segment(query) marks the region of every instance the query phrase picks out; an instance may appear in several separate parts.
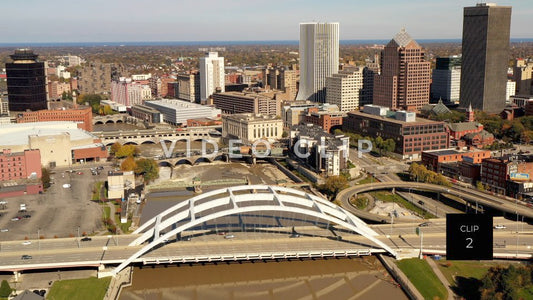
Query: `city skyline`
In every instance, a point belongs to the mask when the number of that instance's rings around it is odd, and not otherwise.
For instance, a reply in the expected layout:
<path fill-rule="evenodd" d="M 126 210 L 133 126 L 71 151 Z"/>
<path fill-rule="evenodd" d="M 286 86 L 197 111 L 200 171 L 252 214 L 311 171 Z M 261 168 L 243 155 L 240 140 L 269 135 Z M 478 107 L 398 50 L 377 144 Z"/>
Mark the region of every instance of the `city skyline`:
<path fill-rule="evenodd" d="M 28 1 L 24 4 L 4 3 L 3 8 L 7 12 L 0 21 L 0 43 L 83 42 L 102 42 L 119 41 L 124 42 L 147 41 L 222 41 L 239 40 L 246 41 L 269 40 L 298 40 L 298 23 L 311 21 L 328 22 L 339 22 L 341 26 L 340 40 L 386 39 L 403 27 L 407 29 L 415 39 L 460 39 L 462 28 L 462 7 L 476 5 L 473 1 L 456 0 L 443 2 L 431 1 L 418 1 L 406 3 L 389 1 L 381 4 L 341 1 L 330 3 L 323 3 L 319 1 L 274 1 L 268 6 L 252 6 L 247 1 L 235 0 L 230 3 L 207 0 L 197 1 L 193 3 L 177 3 L 165 0 L 160 0 L 150 6 L 149 15 L 142 1 L 121 1 L 106 2 L 98 0 L 86 3 L 77 10 L 63 0 L 55 0 L 50 2 Z M 511 28 L 511 38 L 533 38 L 528 30 L 528 18 L 533 12 L 533 4 L 525 1 L 498 1 L 497 5 L 510 5 L 514 7 Z M 11 30 L 17 24 L 24 24 L 24 30 Z"/>

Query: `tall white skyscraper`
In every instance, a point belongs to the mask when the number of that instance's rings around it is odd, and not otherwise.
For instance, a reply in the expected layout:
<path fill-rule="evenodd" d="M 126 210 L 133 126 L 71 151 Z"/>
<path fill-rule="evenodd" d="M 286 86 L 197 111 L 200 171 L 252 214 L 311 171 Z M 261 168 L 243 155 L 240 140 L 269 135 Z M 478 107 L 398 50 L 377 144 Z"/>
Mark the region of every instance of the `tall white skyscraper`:
<path fill-rule="evenodd" d="M 360 103 L 361 90 L 363 89 L 363 67 L 348 66 L 337 74 L 334 74 L 326 79 L 326 102 L 330 104 L 334 104 L 338 106 L 340 111 L 347 112 L 359 109 Z"/>
<path fill-rule="evenodd" d="M 339 58 L 339 23 L 323 23 L 312 22 L 308 23 L 300 23 L 300 42 L 299 46 L 300 56 L 300 82 L 297 100 L 309 100 L 319 102 L 325 102 L 326 96 L 325 88 L 326 86 L 326 77 L 338 72 Z"/>
<path fill-rule="evenodd" d="M 225 84 L 224 61 L 224 57 L 219 57 L 217 52 L 210 52 L 204 57 L 200 58 L 200 96 L 202 101 L 205 100 L 215 92 L 217 88 L 220 88 L 221 92 L 225 92 Z"/>

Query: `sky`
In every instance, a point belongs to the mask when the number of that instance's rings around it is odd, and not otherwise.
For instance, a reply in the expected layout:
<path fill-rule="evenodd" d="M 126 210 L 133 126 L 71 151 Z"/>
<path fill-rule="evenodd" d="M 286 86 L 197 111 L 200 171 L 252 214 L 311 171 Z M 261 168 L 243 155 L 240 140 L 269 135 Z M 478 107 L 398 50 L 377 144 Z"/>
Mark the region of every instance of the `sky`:
<path fill-rule="evenodd" d="M 463 7 L 475 5 L 476 1 L 452 0 L 366 0 L 271 0 L 267 1 L 245 0 L 115 0 L 20 0 L 16 1 L 2 0 L 0 8 L 0 43 L 97 42 L 168 41 L 237 41 L 270 40 L 299 40 L 299 22 L 317 21 L 322 22 L 340 22 L 340 40 L 391 39 L 403 26 L 414 39 L 450 39 L 461 38 Z M 529 0 L 498 1 L 498 5 L 509 5 L 513 6 L 511 32 L 511 38 L 533 38 L 530 21 L 533 17 L 533 1 Z"/>

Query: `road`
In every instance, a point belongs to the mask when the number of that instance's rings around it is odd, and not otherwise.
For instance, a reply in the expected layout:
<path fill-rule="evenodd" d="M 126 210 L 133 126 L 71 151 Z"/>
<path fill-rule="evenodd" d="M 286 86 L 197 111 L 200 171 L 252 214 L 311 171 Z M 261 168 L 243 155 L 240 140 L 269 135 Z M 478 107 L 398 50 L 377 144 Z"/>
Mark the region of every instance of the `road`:
<path fill-rule="evenodd" d="M 311 226 L 295 228 L 302 237 L 290 239 L 292 228 L 269 228 L 262 231 L 244 232 L 233 232 L 234 238 L 228 239 L 223 235 L 205 231 L 187 232 L 182 237 L 191 237 L 190 241 L 172 241 L 144 255 L 139 261 L 150 261 L 172 259 L 174 262 L 189 258 L 216 257 L 226 257 L 231 260 L 234 256 L 241 256 L 258 254 L 340 252 L 379 250 L 364 237 L 332 226 L 328 229 Z M 2 242 L 0 246 L 0 271 L 12 271 L 40 267 L 76 266 L 85 265 L 115 264 L 127 258 L 140 249 L 142 246 L 126 246 L 140 235 L 107 236 L 93 237 L 91 241 L 77 243 L 77 238 L 69 238 L 32 241 L 31 245 L 22 245 L 23 241 Z M 533 225 L 513 222 L 502 218 L 494 218 L 494 224 L 505 225 L 506 229 L 494 230 L 494 252 L 511 256 L 517 254 L 530 256 L 533 252 Z M 379 234 L 378 239 L 382 241 L 400 253 L 414 251 L 420 248 L 420 237 L 414 232 L 419 223 L 396 224 L 370 225 Z M 424 235 L 423 248 L 426 253 L 445 252 L 445 219 L 435 219 L 426 227 L 420 227 Z M 32 259 L 22 260 L 21 255 L 31 255 Z"/>

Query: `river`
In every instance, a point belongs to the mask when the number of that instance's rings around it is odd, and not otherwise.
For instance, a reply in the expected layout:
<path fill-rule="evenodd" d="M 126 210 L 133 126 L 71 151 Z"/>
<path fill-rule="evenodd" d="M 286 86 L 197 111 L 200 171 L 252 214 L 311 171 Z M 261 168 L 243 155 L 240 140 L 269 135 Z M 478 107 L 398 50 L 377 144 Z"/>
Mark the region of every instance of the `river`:
<path fill-rule="evenodd" d="M 224 263 L 200 265 L 188 265 L 188 264 L 139 268 L 135 268 L 133 275 L 133 285 L 122 291 L 120 300 L 155 299 L 286 299 L 408 299 L 402 290 L 394 281 L 375 256 L 360 258 L 353 258 L 281 261 L 233 263 Z"/>

